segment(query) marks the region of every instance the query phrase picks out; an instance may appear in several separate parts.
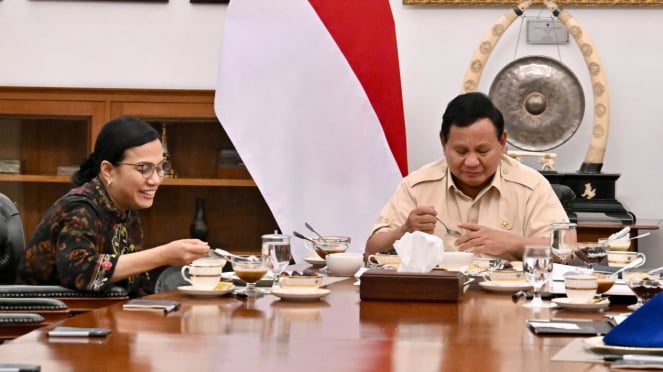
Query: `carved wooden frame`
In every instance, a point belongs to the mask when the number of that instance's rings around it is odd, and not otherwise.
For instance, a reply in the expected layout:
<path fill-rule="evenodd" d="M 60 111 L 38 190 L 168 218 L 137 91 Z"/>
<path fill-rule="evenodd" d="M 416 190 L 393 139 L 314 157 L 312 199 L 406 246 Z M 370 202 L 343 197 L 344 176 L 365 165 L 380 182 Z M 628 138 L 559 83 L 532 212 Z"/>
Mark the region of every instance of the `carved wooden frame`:
<path fill-rule="evenodd" d="M 566 1 L 557 1 L 556 3 L 561 6 L 603 7 L 624 6 L 663 6 L 663 0 L 570 0 Z M 513 6 L 517 5 L 517 1 L 496 0 L 403 0 L 403 5 L 433 5 L 456 6 L 462 7 L 469 6 Z M 535 1 L 535 3 L 541 3 L 541 1 Z"/>

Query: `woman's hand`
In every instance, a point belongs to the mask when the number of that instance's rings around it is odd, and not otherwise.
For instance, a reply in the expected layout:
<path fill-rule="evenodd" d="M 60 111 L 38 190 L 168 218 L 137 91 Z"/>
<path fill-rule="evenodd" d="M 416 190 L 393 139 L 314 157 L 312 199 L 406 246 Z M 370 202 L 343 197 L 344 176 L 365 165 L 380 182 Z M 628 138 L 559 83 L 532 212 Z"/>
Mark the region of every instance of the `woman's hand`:
<path fill-rule="evenodd" d="M 183 265 L 188 264 L 197 259 L 208 255 L 210 249 L 209 244 L 198 239 L 180 239 L 155 248 L 160 251 L 160 255 L 164 262 L 163 265 Z"/>

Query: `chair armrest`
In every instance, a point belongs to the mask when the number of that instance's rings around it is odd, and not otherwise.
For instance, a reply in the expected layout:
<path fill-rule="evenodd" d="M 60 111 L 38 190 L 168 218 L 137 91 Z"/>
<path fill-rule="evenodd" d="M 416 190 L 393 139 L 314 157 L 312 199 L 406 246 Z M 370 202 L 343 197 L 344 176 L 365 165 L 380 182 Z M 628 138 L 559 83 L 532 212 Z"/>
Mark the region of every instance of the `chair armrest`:
<path fill-rule="evenodd" d="M 0 313 L 0 326 L 12 326 L 20 324 L 39 324 L 44 321 L 44 317 L 38 314 L 28 313 Z"/>
<path fill-rule="evenodd" d="M 68 310 L 67 304 L 59 300 L 50 298 L 0 298 L 0 312 L 21 312 L 28 311 L 32 312 L 49 311 Z"/>
<path fill-rule="evenodd" d="M 78 291 L 67 287 L 52 285 L 0 285 L 0 298 L 23 298 L 27 297 L 36 298 L 42 297 L 55 298 L 125 298 L 129 296 L 126 289 L 117 286 L 111 287 L 108 291 L 100 293 L 98 292 Z"/>

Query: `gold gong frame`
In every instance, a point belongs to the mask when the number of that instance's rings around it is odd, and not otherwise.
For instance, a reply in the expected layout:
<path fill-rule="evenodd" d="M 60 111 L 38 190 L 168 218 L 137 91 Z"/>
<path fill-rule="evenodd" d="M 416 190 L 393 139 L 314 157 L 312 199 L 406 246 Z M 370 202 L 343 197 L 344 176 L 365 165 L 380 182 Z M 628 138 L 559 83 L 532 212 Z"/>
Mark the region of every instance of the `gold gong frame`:
<path fill-rule="evenodd" d="M 558 1 L 557 3 L 561 6 L 573 6 L 596 7 L 635 6 L 663 6 L 663 0 L 570 0 L 568 1 Z M 433 5 L 456 6 L 462 7 L 471 6 L 508 6 L 513 5 L 514 2 L 502 0 L 403 0 L 403 5 Z M 542 3 L 542 1 L 534 1 L 534 3 Z"/>
<path fill-rule="evenodd" d="M 565 10 L 552 0 L 543 0 L 543 5 L 550 10 L 555 17 L 567 28 L 579 46 L 589 71 L 594 99 L 594 122 L 588 150 L 580 169 L 584 173 L 600 173 L 603 163 L 608 138 L 610 113 L 607 83 L 605 73 L 596 49 L 587 34 L 577 21 Z M 461 92 L 477 91 L 485 65 L 495 46 L 507 28 L 533 4 L 535 0 L 524 0 L 503 14 L 497 22 L 483 38 L 473 55 L 464 77 Z"/>

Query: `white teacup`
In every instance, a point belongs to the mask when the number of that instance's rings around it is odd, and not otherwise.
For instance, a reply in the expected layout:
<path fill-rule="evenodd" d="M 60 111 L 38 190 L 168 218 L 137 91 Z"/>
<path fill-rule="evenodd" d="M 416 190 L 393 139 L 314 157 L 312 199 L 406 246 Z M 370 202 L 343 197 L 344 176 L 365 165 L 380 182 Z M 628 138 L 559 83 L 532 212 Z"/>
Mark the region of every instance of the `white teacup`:
<path fill-rule="evenodd" d="M 220 281 L 223 267 L 227 261 L 223 259 L 209 257 L 206 257 L 195 260 L 190 264 L 182 267 L 181 272 L 182 278 L 193 286 L 195 289 L 210 290 L 214 289 Z"/>
<path fill-rule="evenodd" d="M 382 265 L 394 267 L 398 267 L 400 264 L 400 257 L 396 254 L 390 254 L 379 253 L 373 254 L 368 256 L 368 261 L 369 263 Z"/>
<path fill-rule="evenodd" d="M 618 267 L 622 267 L 634 260 L 638 257 L 642 258 L 644 264 L 646 258 L 644 254 L 640 252 L 624 251 L 608 251 L 608 262 L 609 266 Z"/>
<path fill-rule="evenodd" d="M 588 275 L 569 275 L 564 277 L 565 291 L 570 302 L 575 303 L 588 303 L 593 299 L 596 294 L 598 286 L 598 279 L 596 276 Z"/>
<path fill-rule="evenodd" d="M 345 253 L 339 253 L 327 254 L 326 257 L 327 267 L 333 276 L 352 276 L 364 265 L 363 254 L 357 253 L 343 252 Z"/>

